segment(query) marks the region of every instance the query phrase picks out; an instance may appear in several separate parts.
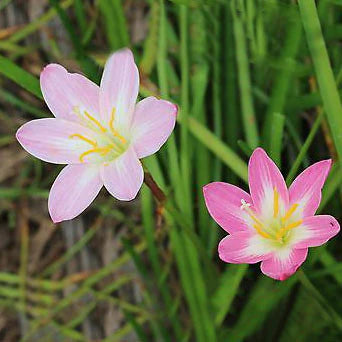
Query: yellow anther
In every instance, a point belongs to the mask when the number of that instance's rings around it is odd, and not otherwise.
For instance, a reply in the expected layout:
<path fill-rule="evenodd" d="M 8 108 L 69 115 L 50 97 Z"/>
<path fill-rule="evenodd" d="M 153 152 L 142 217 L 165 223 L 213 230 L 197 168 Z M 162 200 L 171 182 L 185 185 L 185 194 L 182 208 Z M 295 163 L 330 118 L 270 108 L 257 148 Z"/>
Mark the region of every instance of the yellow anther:
<path fill-rule="evenodd" d="M 82 153 L 79 158 L 81 162 L 84 162 L 84 157 L 90 154 L 97 153 L 101 154 L 99 155 L 104 155 L 111 151 L 111 147 L 105 147 L 103 148 L 97 148 L 91 149 Z"/>
<path fill-rule="evenodd" d="M 69 136 L 71 137 L 69 138 L 73 138 L 76 137 L 86 142 L 95 147 L 97 147 L 97 142 L 96 142 L 92 140 L 87 138 L 80 134 L 73 134 Z"/>
<path fill-rule="evenodd" d="M 114 127 L 114 123 L 116 111 L 116 109 L 114 106 L 111 113 L 111 118 L 109 124 L 110 128 L 112 132 L 115 131 Z"/>
<path fill-rule="evenodd" d="M 104 127 L 103 127 L 101 123 L 86 111 L 84 111 L 85 116 L 90 120 L 97 125 L 102 132 L 106 132 L 108 130 Z"/>
<path fill-rule="evenodd" d="M 279 211 L 279 194 L 276 188 L 274 188 L 274 211 L 273 215 L 275 219 L 278 215 Z"/>
<path fill-rule="evenodd" d="M 285 215 L 282 219 L 282 221 L 283 223 L 287 221 L 292 215 L 296 210 L 297 209 L 299 205 L 296 202 L 295 205 L 294 203 L 288 211 L 287 211 Z"/>
<path fill-rule="evenodd" d="M 127 142 L 125 138 L 121 135 L 118 132 L 115 128 L 114 125 L 115 116 L 116 112 L 116 108 L 114 106 L 111 113 L 111 118 L 109 122 L 109 126 L 111 131 L 115 137 L 117 137 L 124 145 Z"/>

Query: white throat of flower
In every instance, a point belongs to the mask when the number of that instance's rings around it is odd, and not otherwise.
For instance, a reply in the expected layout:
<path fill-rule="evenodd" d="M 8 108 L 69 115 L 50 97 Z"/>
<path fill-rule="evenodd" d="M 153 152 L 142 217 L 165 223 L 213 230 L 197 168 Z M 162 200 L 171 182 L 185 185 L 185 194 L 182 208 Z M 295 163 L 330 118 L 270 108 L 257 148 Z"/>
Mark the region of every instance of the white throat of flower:
<path fill-rule="evenodd" d="M 86 110 L 82 110 L 78 107 L 74 107 L 74 112 L 88 128 L 95 132 L 98 139 L 95 140 L 78 133 L 73 134 L 68 137 L 72 139 L 77 138 L 89 144 L 90 148 L 79 155 L 80 162 L 83 162 L 86 157 L 93 154 L 98 154 L 104 162 L 108 162 L 118 157 L 127 149 L 128 143 L 127 139 L 122 135 L 119 132 L 114 126 L 116 110 L 115 108 L 112 109 L 110 121 L 107 128 L 98 120 L 88 112 Z"/>
<path fill-rule="evenodd" d="M 245 211 L 252 220 L 252 225 L 258 234 L 264 238 L 272 240 L 281 244 L 287 243 L 291 235 L 292 229 L 298 227 L 302 224 L 302 220 L 296 220 L 293 216 L 297 209 L 299 205 L 296 203 L 291 206 L 282 216 L 280 212 L 279 193 L 275 187 L 273 190 L 273 213 L 272 218 L 266 220 L 262 220 L 256 212 L 251 209 L 251 204 L 246 202 L 244 199 L 241 199 L 241 204 L 240 209 Z"/>

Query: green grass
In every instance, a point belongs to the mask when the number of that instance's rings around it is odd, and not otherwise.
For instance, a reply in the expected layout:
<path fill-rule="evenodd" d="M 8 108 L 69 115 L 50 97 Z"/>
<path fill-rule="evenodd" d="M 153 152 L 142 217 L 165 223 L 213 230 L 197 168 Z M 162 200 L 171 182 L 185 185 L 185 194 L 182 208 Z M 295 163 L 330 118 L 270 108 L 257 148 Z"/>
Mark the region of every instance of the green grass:
<path fill-rule="evenodd" d="M 261 275 L 258 265 L 225 265 L 217 256 L 217 243 L 226 234 L 209 216 L 203 200 L 202 186 L 212 181 L 227 181 L 248 190 L 247 160 L 256 146 L 263 146 L 281 169 L 288 184 L 308 165 L 322 159 L 333 158 L 334 164 L 323 191 L 319 213 L 342 219 L 342 179 L 340 163 L 342 156 L 342 108 L 340 99 L 342 74 L 341 30 L 342 2 L 326 0 L 254 0 L 198 0 L 141 0 L 132 8 L 132 2 L 116 0 L 81 1 L 77 0 L 51 0 L 39 17 L 18 27 L 0 40 L 0 156 L 5 156 L 0 169 L 0 201 L 1 237 L 13 242 L 4 245 L 4 255 L 10 255 L 10 266 L 0 269 L 0 308 L 15 324 L 16 341 L 90 341 L 86 327 L 97 327 L 102 341 L 124 341 L 134 334 L 139 341 L 197 341 L 201 342 L 250 341 L 339 341 L 342 337 L 342 306 L 339 299 L 342 283 L 341 238 L 337 237 L 324 246 L 311 251 L 302 271 L 282 283 Z M 37 231 L 52 229 L 45 210 L 49 189 L 60 168 L 28 157 L 16 160 L 19 149 L 13 137 L 17 128 L 27 120 L 51 116 L 43 102 L 38 73 L 48 62 L 56 62 L 83 73 L 98 84 L 106 57 L 125 45 L 133 50 L 141 76 L 140 97 L 154 95 L 178 103 L 179 114 L 173 135 L 159 152 L 143 161 L 145 167 L 168 197 L 165 203 L 156 202 L 149 188 L 144 185 L 136 202 L 122 204 L 103 193 L 83 216 L 84 232 L 69 244 L 58 227 L 48 236 L 43 254 L 59 245 L 55 256 L 32 271 Z M 104 322 L 97 320 L 109 305 L 121 313 L 115 331 L 104 334 Z M 108 231 L 114 236 L 119 252 L 112 260 L 105 262 L 100 256 Z M 87 255 L 93 256 L 90 266 L 71 273 L 73 263 L 82 263 Z M 63 39 L 53 33 L 52 22 L 57 20 L 63 29 Z M 0 1 L 0 9 L 6 8 L 16 1 Z M 139 292 L 139 300 L 133 300 L 130 286 Z M 46 34 L 48 46 L 39 39 Z"/>

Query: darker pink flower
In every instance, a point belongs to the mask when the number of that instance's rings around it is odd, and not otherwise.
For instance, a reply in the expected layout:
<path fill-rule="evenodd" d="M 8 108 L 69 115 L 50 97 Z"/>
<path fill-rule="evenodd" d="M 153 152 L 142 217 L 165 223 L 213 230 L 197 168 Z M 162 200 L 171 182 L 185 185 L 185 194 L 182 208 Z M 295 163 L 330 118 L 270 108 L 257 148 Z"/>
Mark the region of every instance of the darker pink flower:
<path fill-rule="evenodd" d="M 60 172 L 51 189 L 48 203 L 50 215 L 55 223 L 76 217 L 94 200 L 103 185 L 116 198 L 122 200 L 131 200 L 135 198 L 142 184 L 144 175 L 140 159 L 155 153 L 166 141 L 174 128 L 177 112 L 177 106 L 167 101 L 149 97 L 136 104 L 139 87 L 139 73 L 130 50 L 124 49 L 113 54 L 106 63 L 100 87 L 81 75 L 67 72 L 61 65 L 50 64 L 42 71 L 40 79 L 43 96 L 49 108 L 55 117 L 30 121 L 18 129 L 16 136 L 21 145 L 30 153 L 41 160 L 58 164 L 69 164 Z"/>
<path fill-rule="evenodd" d="M 210 183 L 204 187 L 204 196 L 209 213 L 220 226 L 230 234 L 221 241 L 218 248 L 220 258 L 224 261 L 230 263 L 254 263 L 261 262 L 261 271 L 270 277 L 279 280 L 285 280 L 295 272 L 306 259 L 309 247 L 322 245 L 339 232 L 339 224 L 334 217 L 327 215 L 314 215 L 321 201 L 321 190 L 331 167 L 331 160 L 324 160 L 314 164 L 299 175 L 288 189 L 278 168 L 261 147 L 253 152 L 249 162 L 249 181 L 250 195 L 236 186 L 230 184 L 219 182 Z"/>

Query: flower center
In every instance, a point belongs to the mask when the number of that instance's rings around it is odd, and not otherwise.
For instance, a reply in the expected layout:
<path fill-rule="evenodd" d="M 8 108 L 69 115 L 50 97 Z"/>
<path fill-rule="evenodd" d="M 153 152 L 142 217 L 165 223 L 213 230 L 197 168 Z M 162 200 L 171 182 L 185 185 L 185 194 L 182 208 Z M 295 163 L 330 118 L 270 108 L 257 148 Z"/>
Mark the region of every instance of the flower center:
<path fill-rule="evenodd" d="M 241 199 L 241 209 L 245 211 L 253 221 L 253 227 L 257 232 L 258 234 L 267 239 L 274 240 L 282 244 L 286 243 L 289 237 L 291 230 L 301 225 L 303 220 L 294 221 L 293 215 L 296 211 L 299 205 L 296 203 L 291 206 L 282 217 L 280 213 L 279 194 L 276 188 L 274 188 L 273 195 L 273 214 L 271 219 L 269 219 L 265 222 L 250 208 L 251 204 L 246 202 L 245 200 Z"/>
<path fill-rule="evenodd" d="M 84 162 L 86 157 L 94 154 L 100 156 L 101 160 L 107 162 L 116 158 L 122 154 L 127 148 L 128 143 L 125 137 L 121 135 L 114 125 L 116 110 L 114 107 L 112 111 L 110 120 L 108 124 L 109 129 L 103 126 L 100 121 L 99 121 L 85 110 L 81 111 L 79 107 L 75 107 L 74 111 L 88 127 L 95 132 L 98 139 L 94 140 L 81 134 L 76 133 L 69 136 L 72 139 L 76 138 L 85 142 L 91 146 L 89 149 L 80 154 L 79 158 L 81 162 Z"/>

